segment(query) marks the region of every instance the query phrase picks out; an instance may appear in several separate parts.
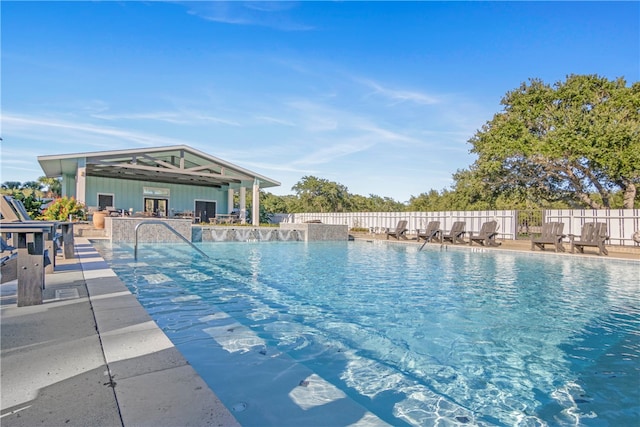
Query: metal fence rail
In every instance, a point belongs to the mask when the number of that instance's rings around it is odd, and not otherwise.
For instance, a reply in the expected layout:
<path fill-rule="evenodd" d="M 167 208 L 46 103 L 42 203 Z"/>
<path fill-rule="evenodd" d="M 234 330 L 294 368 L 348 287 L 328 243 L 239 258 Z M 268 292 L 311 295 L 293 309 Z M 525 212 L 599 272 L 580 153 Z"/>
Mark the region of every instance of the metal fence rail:
<path fill-rule="evenodd" d="M 455 221 L 466 221 L 466 232 L 478 232 L 484 222 L 494 220 L 498 222 L 498 237 L 505 240 L 528 239 L 531 234 L 539 233 L 541 225 L 545 222 L 558 221 L 565 223 L 564 233 L 579 235 L 583 224 L 587 222 L 605 222 L 610 236 L 608 244 L 627 246 L 637 245 L 632 239 L 632 234 L 640 229 L 640 209 L 612 209 L 608 210 L 519 210 L 459 211 L 425 212 L 363 212 L 341 213 L 309 213 L 279 214 L 274 216 L 275 222 L 296 223 L 317 220 L 327 224 L 347 225 L 351 228 L 368 229 L 372 233 L 383 233 L 387 228 L 394 229 L 399 220 L 408 220 L 409 234 L 415 234 L 418 229 L 425 229 L 428 222 L 435 220 L 440 221 L 442 229 L 449 230 Z"/>

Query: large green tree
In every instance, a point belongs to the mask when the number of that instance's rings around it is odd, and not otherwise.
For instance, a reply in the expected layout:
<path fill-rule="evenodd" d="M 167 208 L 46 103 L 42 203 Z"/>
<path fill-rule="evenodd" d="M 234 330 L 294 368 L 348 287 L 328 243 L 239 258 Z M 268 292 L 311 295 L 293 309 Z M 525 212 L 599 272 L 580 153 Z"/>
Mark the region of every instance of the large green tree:
<path fill-rule="evenodd" d="M 349 200 L 350 210 L 353 212 L 384 212 L 403 211 L 406 209 L 406 205 L 389 197 L 382 197 L 371 193 L 368 197 L 356 194 L 349 194 Z"/>
<path fill-rule="evenodd" d="M 343 185 L 324 179 L 311 176 L 304 176 L 301 180 L 292 187 L 299 199 L 301 211 L 306 212 L 348 212 L 350 208 L 348 188 Z"/>
<path fill-rule="evenodd" d="M 479 157 L 469 171 L 484 184 L 484 191 L 493 194 L 512 194 L 543 204 L 559 200 L 596 209 L 609 208 L 614 194 L 623 192 L 623 207 L 632 209 L 637 198 L 637 187 L 640 183 L 640 82 L 628 86 L 623 78 L 611 80 L 595 75 L 571 75 L 563 82 L 558 82 L 551 86 L 536 78 L 507 93 L 500 103 L 505 107 L 481 128 L 469 141 L 473 146 L 471 151 Z"/>

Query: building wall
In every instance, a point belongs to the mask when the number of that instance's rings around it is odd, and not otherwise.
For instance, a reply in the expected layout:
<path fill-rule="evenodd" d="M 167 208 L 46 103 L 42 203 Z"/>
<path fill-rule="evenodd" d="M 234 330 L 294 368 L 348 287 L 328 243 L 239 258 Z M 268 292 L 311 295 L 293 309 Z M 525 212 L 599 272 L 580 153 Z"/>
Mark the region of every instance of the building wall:
<path fill-rule="evenodd" d="M 61 195 L 64 197 L 73 197 L 77 199 L 76 190 L 76 183 L 75 176 L 71 175 L 64 175 L 62 182 Z"/>
<path fill-rule="evenodd" d="M 217 201 L 217 213 L 227 213 L 227 190 L 205 187 L 143 181 L 125 180 L 97 177 L 86 177 L 86 206 L 98 206 L 98 194 L 114 194 L 114 204 L 116 208 L 128 210 L 133 208 L 133 212 L 144 211 L 143 202 L 144 197 L 150 197 L 143 195 L 143 187 L 148 187 L 169 189 L 169 210 L 178 211 L 193 211 L 195 207 L 195 200 Z"/>

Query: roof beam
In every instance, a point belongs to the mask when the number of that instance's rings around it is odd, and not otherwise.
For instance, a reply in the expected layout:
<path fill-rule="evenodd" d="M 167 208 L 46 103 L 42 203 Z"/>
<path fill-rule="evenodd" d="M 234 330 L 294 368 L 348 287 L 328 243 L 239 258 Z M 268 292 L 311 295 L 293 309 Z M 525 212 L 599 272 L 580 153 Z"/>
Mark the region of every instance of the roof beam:
<path fill-rule="evenodd" d="M 209 163 L 207 164 L 193 167 L 185 169 L 186 171 L 190 171 L 194 172 L 199 171 L 206 169 L 214 170 L 219 167 L 215 164 L 213 163 Z M 221 168 L 220 168 L 222 173 L 223 169 Z"/>
<path fill-rule="evenodd" d="M 216 188 L 221 188 L 227 185 L 226 183 L 214 182 L 199 180 L 193 180 L 179 179 L 179 177 L 171 176 L 161 176 L 155 177 L 123 174 L 116 172 L 108 172 L 100 171 L 91 175 L 106 178 L 114 178 L 126 180 L 133 180 L 138 181 L 143 178 L 147 181 L 157 183 L 183 184 L 187 184 L 196 186 Z"/>
<path fill-rule="evenodd" d="M 136 165 L 128 163 L 122 163 L 118 164 L 112 164 L 94 165 L 95 170 L 102 169 L 102 167 L 111 167 L 115 168 L 136 170 L 140 171 L 160 173 L 198 177 L 203 177 L 216 180 L 223 182 L 228 182 L 239 183 L 244 179 L 250 179 L 245 177 L 233 177 L 215 173 L 203 172 L 193 172 L 189 170 L 183 170 L 176 168 L 169 170 L 162 168 L 137 164 Z"/>
<path fill-rule="evenodd" d="M 172 164 L 159 159 L 153 157 L 147 154 L 144 154 L 143 157 L 159 165 L 161 165 L 167 168 L 168 169 L 174 170 L 178 170 L 183 169 Z"/>

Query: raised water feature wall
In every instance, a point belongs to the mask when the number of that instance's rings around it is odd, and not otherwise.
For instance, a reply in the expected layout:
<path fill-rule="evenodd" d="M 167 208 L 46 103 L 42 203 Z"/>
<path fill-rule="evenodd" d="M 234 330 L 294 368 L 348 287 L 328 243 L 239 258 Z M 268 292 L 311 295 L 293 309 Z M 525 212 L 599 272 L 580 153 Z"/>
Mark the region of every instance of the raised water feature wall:
<path fill-rule="evenodd" d="M 280 230 L 290 230 L 295 229 L 304 231 L 305 241 L 325 241 L 348 240 L 349 230 L 348 225 L 338 225 L 318 223 L 280 223 Z"/>
<path fill-rule="evenodd" d="M 274 241 L 305 241 L 304 232 L 300 230 L 282 230 L 278 228 L 270 227 L 224 227 L 206 226 L 200 227 L 196 226 L 192 228 L 192 242 L 226 242 L 230 241 L 245 242 Z"/>
<path fill-rule="evenodd" d="M 105 217 L 105 235 L 114 243 L 135 243 L 135 226 L 141 222 L 151 220 L 147 218 L 112 217 Z M 172 233 L 164 226 L 156 224 L 147 224 L 140 227 L 138 231 L 138 242 L 143 243 L 163 243 L 180 242 L 180 239 Z M 163 219 L 167 224 L 188 240 L 192 240 L 191 220 L 187 219 Z M 156 217 L 152 220 L 158 220 Z"/>
<path fill-rule="evenodd" d="M 252 242 L 265 241 L 317 241 L 348 240 L 348 226 L 316 223 L 302 223 L 282 224 L 278 227 L 258 227 L 208 226 L 192 225 L 190 219 L 165 219 L 166 223 L 187 239 L 193 242 L 232 241 L 248 241 Z M 107 217 L 105 221 L 105 236 L 115 243 L 133 243 L 135 239 L 135 226 L 149 218 Z M 160 243 L 179 242 L 180 239 L 164 227 L 157 224 L 146 224 L 138 229 L 138 243 Z"/>
<path fill-rule="evenodd" d="M 266 241 L 307 241 L 330 240 L 348 240 L 348 226 L 344 225 L 312 224 L 281 224 L 279 228 L 269 227 L 235 227 L 213 226 L 194 226 L 192 229 L 192 242 L 231 241 L 247 241 L 251 242 Z"/>

